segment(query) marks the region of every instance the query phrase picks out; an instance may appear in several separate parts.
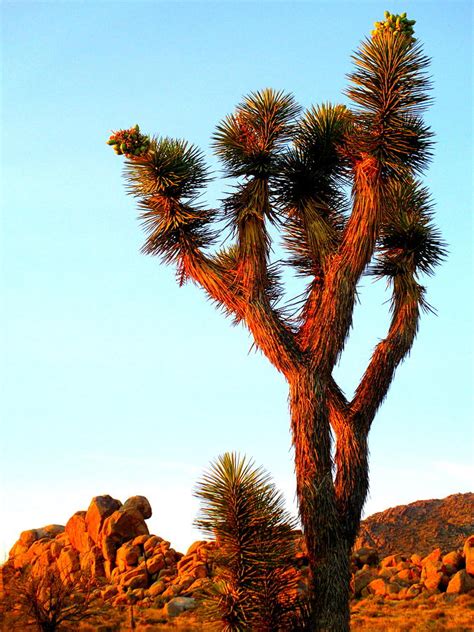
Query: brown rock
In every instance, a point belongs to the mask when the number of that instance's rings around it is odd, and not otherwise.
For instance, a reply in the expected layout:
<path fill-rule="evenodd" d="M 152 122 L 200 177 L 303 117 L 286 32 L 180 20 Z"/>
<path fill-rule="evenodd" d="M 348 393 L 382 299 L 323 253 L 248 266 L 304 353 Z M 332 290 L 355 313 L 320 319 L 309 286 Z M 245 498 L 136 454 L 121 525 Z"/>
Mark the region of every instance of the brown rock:
<path fill-rule="evenodd" d="M 453 576 L 449 582 L 447 587 L 446 592 L 452 594 L 462 594 L 474 590 L 474 578 L 463 569 L 462 569 Z"/>
<path fill-rule="evenodd" d="M 66 524 L 65 530 L 71 544 L 75 549 L 82 553 L 90 549 L 94 543 L 87 532 L 86 521 L 85 519 L 86 513 L 85 511 L 78 511 L 70 518 Z"/>
<path fill-rule="evenodd" d="M 381 567 L 396 567 L 399 563 L 403 561 L 402 557 L 399 555 L 392 555 L 385 557 L 381 562 Z"/>
<path fill-rule="evenodd" d="M 381 596 L 385 596 L 387 593 L 387 588 L 388 584 L 384 580 L 383 578 L 376 578 L 369 583 L 367 587 L 370 594 L 373 594 Z"/>
<path fill-rule="evenodd" d="M 411 569 L 410 568 L 406 568 L 401 570 L 393 576 L 392 581 L 396 581 L 398 583 L 405 584 L 405 585 L 413 583 L 419 580 L 420 576 Z"/>
<path fill-rule="evenodd" d="M 423 567 L 429 563 L 429 562 L 434 563 L 441 562 L 442 555 L 441 548 L 437 548 L 434 550 L 424 558 L 423 559 L 421 563 Z"/>
<path fill-rule="evenodd" d="M 413 554 L 410 559 L 413 563 L 414 564 L 418 566 L 421 566 L 422 560 L 421 556 L 417 554 Z"/>
<path fill-rule="evenodd" d="M 188 549 L 185 555 L 187 556 L 192 555 L 192 554 L 197 552 L 200 547 L 207 544 L 207 542 L 205 541 L 195 541 Z"/>
<path fill-rule="evenodd" d="M 351 588 L 355 596 L 359 597 L 362 591 L 370 582 L 376 578 L 376 571 L 372 569 L 364 569 L 356 572 L 353 576 L 351 580 Z"/>
<path fill-rule="evenodd" d="M 63 548 L 60 555 L 57 560 L 57 566 L 63 581 L 73 578 L 74 574 L 80 569 L 80 564 L 79 555 L 76 549 L 71 547 L 69 548 Z"/>
<path fill-rule="evenodd" d="M 411 555 L 415 551 L 423 557 L 436 547 L 440 547 L 444 551 L 450 551 L 462 547 L 466 538 L 474 532 L 474 493 L 456 494 L 443 499 L 435 499 L 419 501 L 403 506 L 394 507 L 369 517 L 362 522 L 355 549 L 368 546 L 377 549 L 381 557 L 396 553 Z"/>
<path fill-rule="evenodd" d="M 379 561 L 379 557 L 378 553 L 374 548 L 364 547 L 354 552 L 353 556 L 355 560 L 359 567 L 364 566 L 366 563 L 370 566 L 378 565 Z"/>
<path fill-rule="evenodd" d="M 13 546 L 8 556 L 13 559 L 25 554 L 36 541 L 52 539 L 64 532 L 64 526 L 60 525 L 56 525 L 52 524 L 41 528 L 28 530 L 21 532 L 19 539 Z M 18 560 L 16 565 L 17 569 L 24 565 L 23 560 Z"/>
<path fill-rule="evenodd" d="M 207 577 L 208 575 L 207 569 L 205 565 L 203 564 L 197 564 L 193 569 L 191 573 L 191 577 L 195 579 L 203 579 Z"/>
<path fill-rule="evenodd" d="M 185 611 L 194 609 L 196 605 L 194 598 L 180 597 L 176 597 L 169 601 L 165 606 L 166 612 L 169 617 L 174 617 L 178 616 Z"/>
<path fill-rule="evenodd" d="M 93 545 L 91 549 L 80 555 L 80 559 L 81 569 L 92 576 L 96 578 L 105 576 L 104 559 L 100 549 L 97 545 Z"/>
<path fill-rule="evenodd" d="M 133 509 L 126 509 L 123 507 L 107 517 L 100 532 L 101 546 L 103 555 L 106 560 L 114 561 L 117 549 L 125 542 L 133 539 L 139 535 L 148 535 L 148 528 L 141 513 Z"/>
<path fill-rule="evenodd" d="M 132 540 L 138 535 L 148 534 L 148 528 L 144 521 L 142 514 L 135 510 L 124 510 L 120 509 L 107 518 L 103 526 L 102 533 L 105 537 L 112 536 L 123 542 L 128 540 Z"/>
<path fill-rule="evenodd" d="M 146 588 L 148 584 L 148 577 L 146 573 L 143 568 L 135 568 L 121 575 L 120 580 L 120 584 L 124 587 L 131 588 L 129 589 L 138 588 Z"/>
<path fill-rule="evenodd" d="M 470 575 L 474 576 L 474 535 L 470 535 L 466 540 L 464 545 L 463 550 L 465 561 L 465 566 L 466 572 Z"/>
<path fill-rule="evenodd" d="M 85 520 L 88 533 L 95 543 L 99 543 L 99 533 L 106 518 L 108 517 L 121 507 L 120 501 L 115 499 L 108 495 L 98 496 L 93 498 L 86 513 Z"/>
<path fill-rule="evenodd" d="M 423 582 L 425 587 L 430 591 L 435 591 L 441 588 L 442 583 L 443 579 L 443 571 L 436 571 L 438 572 L 433 572 L 428 575 Z"/>
<path fill-rule="evenodd" d="M 174 584 L 167 587 L 165 591 L 161 594 L 164 599 L 171 599 L 179 595 L 182 589 L 182 586 L 178 584 Z"/>
<path fill-rule="evenodd" d="M 390 580 L 397 572 L 397 571 L 396 567 L 382 567 L 378 572 L 378 576 L 385 579 Z"/>
<path fill-rule="evenodd" d="M 151 585 L 148 590 L 149 595 L 153 598 L 157 596 L 162 594 L 166 588 L 166 583 L 162 580 L 158 580 Z"/>
<path fill-rule="evenodd" d="M 116 553 L 116 558 L 115 562 L 121 572 L 128 570 L 137 565 L 140 553 L 139 547 L 132 544 L 133 543 L 128 542 L 119 547 Z"/>
<path fill-rule="evenodd" d="M 123 506 L 123 510 L 132 510 L 137 511 L 141 514 L 144 519 L 149 519 L 152 515 L 152 511 L 151 506 L 149 502 L 146 497 L 142 496 L 133 496 L 125 501 Z"/>
<path fill-rule="evenodd" d="M 158 545 L 158 548 L 161 542 L 162 542 L 162 538 L 159 537 L 155 535 L 150 535 L 152 536 L 149 536 L 144 544 L 144 550 L 146 555 L 150 556 L 150 555 L 154 550 Z"/>
<path fill-rule="evenodd" d="M 459 570 L 463 565 L 463 557 L 459 551 L 452 551 L 444 555 L 442 559 L 442 563 L 447 567 L 453 567 Z"/>
<path fill-rule="evenodd" d="M 398 583 L 394 582 L 390 582 L 386 587 L 386 596 L 390 598 L 398 598 L 398 594 L 400 591 L 402 587 Z"/>
<path fill-rule="evenodd" d="M 55 539 L 51 544 L 50 550 L 53 557 L 54 558 L 60 557 L 59 556 L 64 545 L 60 542 Z"/>
<path fill-rule="evenodd" d="M 175 552 L 173 549 L 169 549 L 164 555 L 165 560 L 167 565 L 170 566 L 174 565 L 178 560 Z"/>
<path fill-rule="evenodd" d="M 145 535 L 140 535 L 134 538 L 132 542 L 132 544 L 140 547 L 144 547 L 145 543 L 150 539 L 149 535 L 143 534 Z"/>
<path fill-rule="evenodd" d="M 160 571 L 165 568 L 166 564 L 163 555 L 160 553 L 147 560 L 146 565 L 149 573 L 152 574 L 158 573 Z"/>

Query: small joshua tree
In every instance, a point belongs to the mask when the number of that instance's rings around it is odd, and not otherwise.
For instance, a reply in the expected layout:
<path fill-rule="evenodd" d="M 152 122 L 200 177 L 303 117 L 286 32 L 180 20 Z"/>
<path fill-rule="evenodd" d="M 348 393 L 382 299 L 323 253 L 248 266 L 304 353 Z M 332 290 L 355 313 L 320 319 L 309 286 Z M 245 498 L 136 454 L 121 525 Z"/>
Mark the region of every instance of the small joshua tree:
<path fill-rule="evenodd" d="M 196 524 L 205 535 L 215 539 L 217 547 L 213 556 L 214 573 L 213 582 L 203 596 L 202 610 L 203 618 L 218 632 L 238 632 L 251 629 L 255 632 L 275 632 L 292 630 L 298 617 L 297 575 L 293 567 L 295 547 L 294 522 L 285 510 L 283 497 L 276 489 L 269 476 L 262 468 L 255 468 L 253 463 L 235 454 L 226 453 L 218 458 L 198 482 L 195 494 L 201 501 L 201 509 Z"/>
<path fill-rule="evenodd" d="M 250 95 L 217 127 L 213 145 L 235 187 L 217 215 L 196 201 L 208 177 L 201 152 L 182 140 L 143 137 L 137 127 L 114 134 L 108 142 L 127 157 L 125 171 L 130 193 L 137 197 L 147 238 L 142 251 L 176 265 L 180 284 L 189 279 L 203 287 L 208 296 L 228 314 L 248 327 L 257 346 L 288 381 L 298 500 L 313 580 L 311 630 L 347 631 L 349 627 L 349 554 L 357 533 L 368 488 L 368 433 L 377 411 L 386 396 L 396 369 L 411 350 L 418 328 L 421 309 L 429 309 L 419 277 L 423 273 L 431 274 L 445 254 L 443 242 L 433 225 L 430 197 L 418 178 L 430 158 L 431 134 L 420 115 L 429 103 L 428 61 L 414 36 L 413 21 L 387 13 L 353 56 L 355 66 L 347 93 L 354 106 L 324 104 L 302 113 L 291 95 L 267 89 Z M 352 399 L 346 398 L 332 375 L 350 332 L 358 284 L 364 272 L 386 280 L 392 289 L 391 322 L 386 337 L 377 345 Z M 284 248 L 290 253 L 287 263 L 307 279 L 307 290 L 296 318 L 280 307 L 283 290 L 278 278 L 282 262 L 270 262 L 271 238 L 269 223 L 281 230 Z M 235 243 L 213 255 L 205 251 L 218 237 L 212 221 L 225 218 Z"/>

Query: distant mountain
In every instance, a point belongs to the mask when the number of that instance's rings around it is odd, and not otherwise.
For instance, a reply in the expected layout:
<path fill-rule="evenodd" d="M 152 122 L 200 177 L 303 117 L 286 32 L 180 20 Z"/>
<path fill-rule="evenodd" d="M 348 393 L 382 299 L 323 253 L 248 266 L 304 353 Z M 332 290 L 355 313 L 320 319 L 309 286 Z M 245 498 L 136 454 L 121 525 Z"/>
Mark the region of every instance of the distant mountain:
<path fill-rule="evenodd" d="M 415 551 L 421 555 L 426 555 L 435 548 L 439 547 L 446 552 L 462 547 L 466 537 L 474 533 L 474 493 L 453 494 L 443 499 L 422 500 L 406 505 L 394 507 L 372 515 L 362 522 L 355 548 L 370 547 L 376 548 L 381 556 L 385 556 L 397 553 L 409 555 Z"/>

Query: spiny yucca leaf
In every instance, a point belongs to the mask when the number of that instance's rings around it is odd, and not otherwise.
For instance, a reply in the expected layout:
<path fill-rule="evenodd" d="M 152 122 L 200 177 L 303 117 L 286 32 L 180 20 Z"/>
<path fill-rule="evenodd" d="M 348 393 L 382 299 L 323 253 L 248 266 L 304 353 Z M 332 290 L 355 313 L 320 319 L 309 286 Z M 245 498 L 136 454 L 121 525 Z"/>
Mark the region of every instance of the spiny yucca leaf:
<path fill-rule="evenodd" d="M 140 197 L 156 194 L 177 198 L 183 197 L 188 198 L 196 196 L 204 185 L 209 182 L 209 177 L 202 152 L 196 147 L 183 140 L 168 138 L 152 138 L 146 155 L 126 161 L 125 166 L 125 176 L 130 194 Z"/>
<path fill-rule="evenodd" d="M 428 106 L 431 100 L 428 94 L 431 84 L 425 70 L 430 63 L 419 44 L 412 45 L 405 37 L 394 38 L 388 33 L 382 33 L 379 37 L 365 40 L 353 58 L 357 69 L 349 75 L 352 85 L 346 92 L 356 105 L 354 126 L 355 134 L 352 139 L 355 153 L 363 152 L 376 157 L 383 168 L 393 174 L 406 173 L 408 169 L 417 170 L 422 168 L 428 156 L 430 134 L 419 118 L 420 113 Z"/>
<path fill-rule="evenodd" d="M 271 175 L 278 150 L 290 139 L 295 119 L 300 109 L 291 95 L 269 89 L 249 94 L 237 107 L 235 113 L 226 117 L 217 127 L 214 137 L 214 150 L 224 163 L 227 175 L 234 176 Z"/>
<path fill-rule="evenodd" d="M 216 566 L 216 585 L 210 589 L 204 599 L 204 610 L 207 620 L 221 623 L 222 628 L 235 631 L 248 629 L 248 623 L 252 621 L 253 629 L 268 629 L 257 624 L 265 611 L 283 612 L 291 592 L 295 587 L 295 577 L 288 572 L 294 541 L 294 523 L 284 508 L 283 497 L 275 488 L 268 473 L 261 468 L 255 468 L 254 463 L 234 453 L 226 453 L 218 458 L 197 484 L 195 494 L 201 501 L 200 515 L 195 524 L 206 534 L 216 539 L 217 549 L 214 558 Z M 269 593 L 268 584 L 272 576 L 274 593 Z M 273 599 L 273 606 L 268 602 Z"/>
<path fill-rule="evenodd" d="M 410 180 L 405 182 L 392 182 L 388 192 L 387 204 L 389 205 L 388 220 L 384 226 L 379 240 L 375 262 L 370 269 L 370 273 L 376 276 L 394 277 L 408 273 L 415 274 L 420 273 L 433 274 L 434 268 L 442 262 L 447 253 L 446 246 L 433 222 L 433 207 L 428 190 L 415 180 Z"/>
<path fill-rule="evenodd" d="M 182 267 L 182 255 L 195 253 L 211 244 L 215 236 L 211 226 L 214 213 L 195 204 L 194 199 L 209 179 L 203 156 L 199 149 L 185 141 L 168 138 L 152 138 L 146 154 L 137 157 L 131 156 L 125 163 L 125 174 L 129 194 L 139 197 L 140 218 L 147 234 L 147 239 L 142 249 L 144 253 L 161 256 L 165 263 L 178 262 L 178 274 L 180 282 L 184 281 L 185 273 Z"/>
<path fill-rule="evenodd" d="M 290 262 L 304 275 L 312 272 L 315 263 L 319 266 L 322 260 L 333 249 L 337 242 L 337 236 L 344 224 L 345 199 L 341 189 L 347 164 L 343 149 L 345 138 L 351 126 L 351 115 L 345 106 L 327 104 L 309 109 L 299 122 L 294 135 L 294 147 L 286 151 L 280 162 L 280 173 L 277 179 L 276 196 L 280 212 L 286 219 L 284 223 L 284 243 L 292 254 Z"/>
<path fill-rule="evenodd" d="M 333 174 L 336 169 L 340 171 L 344 164 L 343 154 L 341 150 L 346 134 L 350 131 L 352 123 L 352 115 L 345 105 L 335 105 L 326 103 L 310 109 L 306 111 L 296 127 L 294 135 L 294 144 L 304 155 L 307 161 L 312 163 L 314 169 Z"/>

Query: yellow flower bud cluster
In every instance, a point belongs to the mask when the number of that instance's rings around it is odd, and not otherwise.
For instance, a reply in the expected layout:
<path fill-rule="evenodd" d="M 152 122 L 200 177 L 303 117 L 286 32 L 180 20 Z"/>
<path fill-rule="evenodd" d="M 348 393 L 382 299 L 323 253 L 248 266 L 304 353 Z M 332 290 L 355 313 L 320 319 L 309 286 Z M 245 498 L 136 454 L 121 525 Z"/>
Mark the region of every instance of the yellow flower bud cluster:
<path fill-rule="evenodd" d="M 390 33 L 397 36 L 399 34 L 410 39 L 412 44 L 416 39 L 413 37 L 414 31 L 413 25 L 417 22 L 414 20 L 408 20 L 406 13 L 399 14 L 392 14 L 385 10 L 385 19 L 374 23 L 375 28 L 372 32 L 372 38 L 382 33 Z"/>
<path fill-rule="evenodd" d="M 119 155 L 124 155 L 129 158 L 133 156 L 140 156 L 148 151 L 150 140 L 147 136 L 141 134 L 138 125 L 126 130 L 120 130 L 112 134 L 106 144 L 113 146 L 115 151 Z"/>

